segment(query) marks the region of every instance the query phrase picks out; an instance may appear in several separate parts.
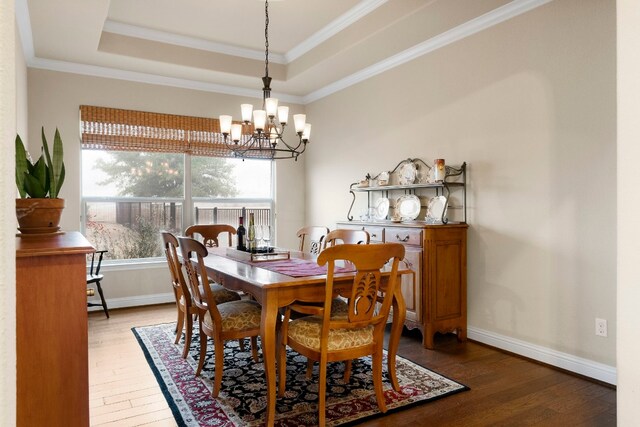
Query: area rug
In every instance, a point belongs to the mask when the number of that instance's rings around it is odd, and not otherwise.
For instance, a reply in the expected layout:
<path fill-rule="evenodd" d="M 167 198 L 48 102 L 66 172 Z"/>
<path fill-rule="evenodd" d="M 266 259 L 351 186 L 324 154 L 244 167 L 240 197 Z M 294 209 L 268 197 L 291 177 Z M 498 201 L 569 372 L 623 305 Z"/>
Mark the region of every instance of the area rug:
<path fill-rule="evenodd" d="M 209 342 L 206 364 L 200 377 L 195 377 L 199 351 L 198 334 L 194 333 L 193 341 L 187 359 L 181 358 L 182 342 L 175 346 L 175 323 L 133 328 L 132 329 L 161 388 L 179 426 L 263 426 L 266 403 L 266 386 L 262 359 L 257 363 L 252 360 L 249 340 L 245 340 L 244 351 L 240 350 L 238 341 L 228 341 L 224 349 L 224 370 L 221 391 L 218 398 L 212 398 L 211 394 L 214 371 L 213 344 Z M 342 380 L 345 363 L 332 363 L 328 366 L 326 412 L 327 426 L 350 425 L 380 415 L 376 401 L 371 374 L 371 358 L 361 358 L 353 362 L 350 382 L 346 385 Z M 397 357 L 397 374 L 402 391 L 396 392 L 392 389 L 385 370 L 384 394 L 389 413 L 451 395 L 469 388 L 401 357 Z M 306 358 L 289 349 L 287 357 L 287 380 L 285 397 L 277 399 L 275 426 L 298 426 L 317 425 L 318 377 L 318 367 L 316 363 L 312 380 L 305 378 Z"/>

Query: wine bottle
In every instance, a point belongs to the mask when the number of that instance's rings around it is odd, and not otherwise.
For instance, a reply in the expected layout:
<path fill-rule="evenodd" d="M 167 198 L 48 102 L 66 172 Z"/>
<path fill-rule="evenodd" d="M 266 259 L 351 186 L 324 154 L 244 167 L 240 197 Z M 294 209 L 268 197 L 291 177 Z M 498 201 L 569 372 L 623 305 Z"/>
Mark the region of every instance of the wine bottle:
<path fill-rule="evenodd" d="M 237 229 L 237 250 L 242 251 L 246 251 L 245 239 L 245 235 L 246 231 L 244 226 L 243 225 L 243 218 L 241 215 L 239 218 L 239 225 Z"/>
<path fill-rule="evenodd" d="M 249 213 L 249 222 L 247 238 L 248 244 L 248 251 L 252 253 L 256 253 L 256 237 L 255 232 L 254 213 Z"/>

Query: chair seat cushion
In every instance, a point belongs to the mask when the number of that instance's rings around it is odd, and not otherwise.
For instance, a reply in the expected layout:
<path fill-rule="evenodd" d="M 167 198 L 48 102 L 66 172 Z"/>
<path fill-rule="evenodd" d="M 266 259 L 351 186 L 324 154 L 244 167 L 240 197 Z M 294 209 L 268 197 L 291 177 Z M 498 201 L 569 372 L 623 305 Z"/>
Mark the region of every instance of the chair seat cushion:
<path fill-rule="evenodd" d="M 332 300 L 331 311 L 331 318 L 338 320 L 346 320 L 348 316 L 348 305 L 347 301 L 343 300 L 344 299 L 338 297 Z"/>
<path fill-rule="evenodd" d="M 260 327 L 261 319 L 261 307 L 256 301 L 248 300 L 242 300 L 238 301 L 233 301 L 217 305 L 217 307 L 222 319 L 222 331 L 240 331 L 254 329 Z M 213 328 L 213 321 L 208 310 L 204 317 L 203 321 L 209 328 Z"/>
<path fill-rule="evenodd" d="M 322 325 L 322 317 L 318 316 L 309 316 L 291 321 L 288 328 L 288 337 L 310 349 L 320 351 L 320 337 Z M 330 329 L 328 337 L 328 350 L 333 351 L 359 347 L 371 344 L 373 340 L 374 327 L 370 325 L 364 328 L 354 329 Z"/>
<path fill-rule="evenodd" d="M 241 299 L 240 295 L 236 292 L 226 289 L 222 285 L 210 283 L 210 287 L 212 291 L 215 300 L 217 304 L 221 304 L 232 301 L 238 301 Z M 181 296 L 180 303 L 182 305 L 184 305 L 184 296 Z M 204 289 L 200 285 L 200 291 L 204 296 Z"/>
<path fill-rule="evenodd" d="M 222 285 L 218 284 L 210 284 L 211 289 L 215 300 L 217 304 L 222 304 L 228 302 L 234 301 L 238 301 L 241 299 L 240 295 L 236 292 L 226 289 Z M 201 288 L 201 292 L 204 292 L 204 289 Z"/>

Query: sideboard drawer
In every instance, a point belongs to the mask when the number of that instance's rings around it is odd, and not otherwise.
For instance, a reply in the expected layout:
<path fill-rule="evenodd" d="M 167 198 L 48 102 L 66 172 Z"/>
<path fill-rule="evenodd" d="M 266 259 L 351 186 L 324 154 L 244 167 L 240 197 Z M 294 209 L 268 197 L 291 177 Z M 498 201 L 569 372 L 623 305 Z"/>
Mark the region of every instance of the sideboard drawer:
<path fill-rule="evenodd" d="M 384 234 L 385 230 L 384 227 L 366 226 L 364 226 L 364 230 L 365 230 L 369 233 L 371 242 L 383 242 L 384 240 Z"/>
<path fill-rule="evenodd" d="M 365 225 L 356 225 L 349 224 L 347 225 L 342 225 L 338 228 L 349 229 L 360 230 L 364 230 L 368 232 L 370 236 L 370 242 L 380 243 L 384 241 L 384 227 Z"/>
<path fill-rule="evenodd" d="M 393 228 L 388 228 L 386 231 L 386 242 L 391 243 L 403 243 L 403 244 L 419 246 L 422 245 L 422 229 L 402 228 Z"/>

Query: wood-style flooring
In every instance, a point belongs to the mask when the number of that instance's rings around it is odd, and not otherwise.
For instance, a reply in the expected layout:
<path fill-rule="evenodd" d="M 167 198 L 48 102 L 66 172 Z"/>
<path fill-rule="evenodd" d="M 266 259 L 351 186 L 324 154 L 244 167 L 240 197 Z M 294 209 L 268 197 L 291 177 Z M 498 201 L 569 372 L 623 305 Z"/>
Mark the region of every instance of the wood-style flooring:
<path fill-rule="evenodd" d="M 472 390 L 362 423 L 367 426 L 565 426 L 616 426 L 616 392 L 612 388 L 472 342 L 458 343 L 454 336 L 436 336 L 436 350 L 422 349 L 420 334 L 406 331 L 400 342 L 399 355 L 467 385 Z M 89 313 L 90 416 L 92 426 L 176 426 L 172 414 L 132 332 L 131 327 L 176 321 L 175 308 L 172 304 L 110 311 L 111 319 L 106 319 L 102 311 Z"/>

